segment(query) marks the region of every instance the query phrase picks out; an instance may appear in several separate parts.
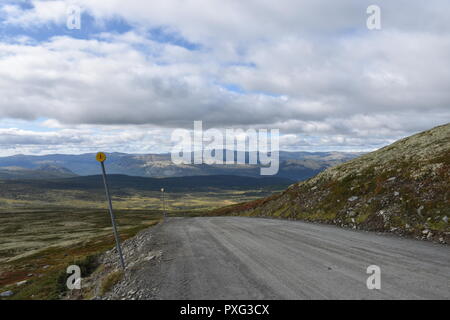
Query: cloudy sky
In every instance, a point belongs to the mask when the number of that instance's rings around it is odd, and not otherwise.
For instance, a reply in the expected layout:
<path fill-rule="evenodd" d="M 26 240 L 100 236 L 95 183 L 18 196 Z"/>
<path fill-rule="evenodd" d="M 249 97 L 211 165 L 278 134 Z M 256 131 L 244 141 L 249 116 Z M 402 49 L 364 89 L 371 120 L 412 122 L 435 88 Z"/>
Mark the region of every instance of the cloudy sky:
<path fill-rule="evenodd" d="M 193 120 L 203 120 L 204 127 L 227 128 L 279 128 L 281 148 L 287 150 L 337 150 L 360 151 L 372 150 L 411 134 L 450 121 L 450 2 L 446 0 L 210 0 L 76 0 L 72 1 L 50 0 L 0 0 L 0 155 L 92 152 L 99 150 L 143 153 L 169 151 L 172 145 L 170 135 L 175 128 L 193 128 Z M 368 30 L 366 9 L 371 3 L 381 7 L 381 30 Z M 68 11 L 74 5 L 81 8 L 81 29 L 67 29 Z"/>

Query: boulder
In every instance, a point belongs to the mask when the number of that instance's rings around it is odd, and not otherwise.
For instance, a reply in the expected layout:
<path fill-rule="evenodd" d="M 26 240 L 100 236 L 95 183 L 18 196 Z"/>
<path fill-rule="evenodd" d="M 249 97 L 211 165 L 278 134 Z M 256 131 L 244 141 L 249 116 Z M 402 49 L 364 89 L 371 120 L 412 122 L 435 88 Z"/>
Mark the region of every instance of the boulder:
<path fill-rule="evenodd" d="M 9 290 L 1 293 L 0 292 L 0 297 L 9 297 L 15 294 L 14 293 L 14 292 Z"/>

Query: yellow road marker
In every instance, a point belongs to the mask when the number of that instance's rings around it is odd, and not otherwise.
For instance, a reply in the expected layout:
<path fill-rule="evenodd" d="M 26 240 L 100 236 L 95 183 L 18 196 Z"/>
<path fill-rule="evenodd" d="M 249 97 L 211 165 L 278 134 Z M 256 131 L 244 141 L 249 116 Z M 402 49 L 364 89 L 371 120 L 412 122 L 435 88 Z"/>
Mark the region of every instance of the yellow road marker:
<path fill-rule="evenodd" d="M 105 153 L 101 152 L 98 152 L 96 155 L 96 160 L 99 162 L 104 162 L 106 160 L 106 156 Z"/>

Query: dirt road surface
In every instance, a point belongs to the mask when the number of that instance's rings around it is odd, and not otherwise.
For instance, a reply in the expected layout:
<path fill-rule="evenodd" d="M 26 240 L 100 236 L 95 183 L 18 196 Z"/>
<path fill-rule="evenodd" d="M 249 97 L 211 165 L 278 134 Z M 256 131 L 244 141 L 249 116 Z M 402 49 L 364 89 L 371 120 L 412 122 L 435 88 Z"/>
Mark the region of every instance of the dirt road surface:
<path fill-rule="evenodd" d="M 387 235 L 351 230 L 325 225 L 283 220 L 236 217 L 201 217 L 197 218 L 171 218 L 151 231 L 148 251 L 161 252 L 160 259 L 152 259 L 134 272 L 125 291 L 147 292 L 140 298 L 153 299 L 450 299 L 450 248 L 444 245 Z M 371 265 L 378 265 L 381 270 L 381 290 L 368 290 L 366 283 L 368 276 L 367 267 Z"/>

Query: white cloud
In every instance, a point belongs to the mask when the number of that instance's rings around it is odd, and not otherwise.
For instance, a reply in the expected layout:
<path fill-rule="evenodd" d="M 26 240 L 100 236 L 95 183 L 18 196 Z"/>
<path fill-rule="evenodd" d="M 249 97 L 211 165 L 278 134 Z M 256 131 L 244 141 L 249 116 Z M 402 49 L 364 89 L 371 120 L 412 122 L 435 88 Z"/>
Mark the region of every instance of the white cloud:
<path fill-rule="evenodd" d="M 25 144 L 28 138 L 53 144 L 66 140 L 75 147 L 78 142 L 69 140 L 72 134 L 82 141 L 78 146 L 96 144 L 91 138 L 95 132 L 100 140 L 120 148 L 121 143 L 137 150 L 139 142 L 148 138 L 147 126 L 164 128 L 191 127 L 194 120 L 203 120 L 205 127 L 262 127 L 281 128 L 286 148 L 298 146 L 358 146 L 362 148 L 389 143 L 394 139 L 447 122 L 450 117 L 450 30 L 447 22 L 450 6 L 447 1 L 437 1 L 427 4 L 417 1 L 378 1 L 382 11 L 382 31 L 372 32 L 365 29 L 366 8 L 369 1 L 247 1 L 173 1 L 147 2 L 130 0 L 124 5 L 123 1 L 79 0 L 78 4 L 99 22 L 119 17 L 133 26 L 133 31 L 121 35 L 112 31 L 93 35 L 87 40 L 59 36 L 39 43 L 23 36 L 20 41 L 4 38 L 0 45 L 0 118 L 12 118 L 30 121 L 41 118 L 49 119 L 44 124 L 58 133 L 42 134 L 41 141 L 30 132 L 1 131 L 2 141 L 17 145 Z M 68 1 L 32 1 L 34 9 L 24 9 L 9 2 L 0 8 L 5 24 L 29 27 L 48 24 L 64 25 Z M 154 27 L 179 34 L 187 41 L 200 44 L 199 50 L 190 50 L 174 44 L 158 42 L 148 38 L 145 32 Z M 166 131 L 157 139 L 163 146 L 168 136 Z M 242 90 L 227 90 L 227 84 Z"/>
<path fill-rule="evenodd" d="M 17 4 L 7 4 L 1 7 L 1 11 L 6 17 L 4 24 L 17 25 L 29 28 L 38 25 L 53 23 L 54 24 L 60 24 L 65 23 L 67 16 L 68 1 L 43 1 L 33 0 L 29 3 L 34 7 L 31 9 L 23 9 Z"/>

